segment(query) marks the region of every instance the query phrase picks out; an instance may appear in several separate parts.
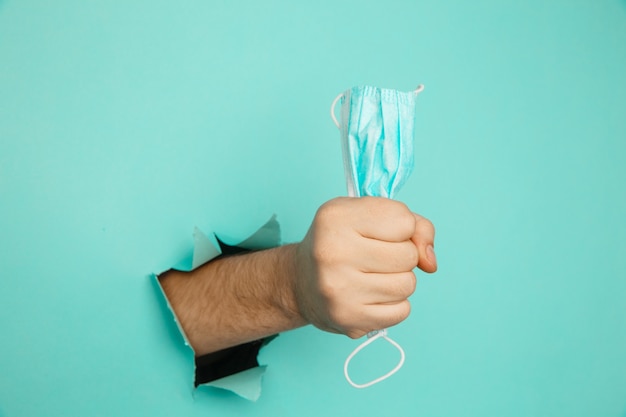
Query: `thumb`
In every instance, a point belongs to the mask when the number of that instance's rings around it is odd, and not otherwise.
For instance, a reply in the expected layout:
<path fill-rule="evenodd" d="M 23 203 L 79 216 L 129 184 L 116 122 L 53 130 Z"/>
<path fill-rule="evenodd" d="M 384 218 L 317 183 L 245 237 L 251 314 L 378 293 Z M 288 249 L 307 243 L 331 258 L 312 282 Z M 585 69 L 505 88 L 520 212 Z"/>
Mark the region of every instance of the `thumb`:
<path fill-rule="evenodd" d="M 427 219 L 417 214 L 413 213 L 415 217 L 415 231 L 411 239 L 417 248 L 418 249 L 419 259 L 417 267 L 423 271 L 429 273 L 434 273 L 437 269 L 437 262 L 434 250 L 434 245 L 435 229 L 433 224 Z"/>

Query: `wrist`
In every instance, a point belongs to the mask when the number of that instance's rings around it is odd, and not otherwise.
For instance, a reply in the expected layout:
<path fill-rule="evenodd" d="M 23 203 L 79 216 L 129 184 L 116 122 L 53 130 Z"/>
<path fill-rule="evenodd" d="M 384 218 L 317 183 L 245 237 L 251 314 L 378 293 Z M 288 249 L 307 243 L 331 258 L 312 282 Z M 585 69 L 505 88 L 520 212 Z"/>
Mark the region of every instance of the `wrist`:
<path fill-rule="evenodd" d="M 292 328 L 299 327 L 308 324 L 299 306 L 297 294 L 298 270 L 298 257 L 299 243 L 281 246 L 275 249 L 276 251 L 274 259 L 275 263 L 275 271 L 277 271 L 277 281 L 274 286 L 275 290 L 274 305 L 280 310 L 282 314 L 291 324 Z"/>

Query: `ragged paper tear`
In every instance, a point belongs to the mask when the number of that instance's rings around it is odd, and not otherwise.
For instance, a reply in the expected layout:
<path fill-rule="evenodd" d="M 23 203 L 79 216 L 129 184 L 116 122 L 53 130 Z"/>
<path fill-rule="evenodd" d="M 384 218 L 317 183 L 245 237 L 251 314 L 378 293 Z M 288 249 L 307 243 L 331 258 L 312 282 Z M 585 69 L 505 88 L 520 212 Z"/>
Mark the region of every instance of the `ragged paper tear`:
<path fill-rule="evenodd" d="M 189 263 L 189 259 L 178 264 L 172 269 L 189 272 L 220 256 L 244 251 L 269 249 L 280 245 L 280 226 L 274 214 L 263 226 L 250 236 L 238 244 L 229 244 L 225 243 L 212 234 L 206 235 L 196 227 L 193 232 L 194 244 L 193 255 Z M 248 400 L 255 401 L 260 397 L 262 379 L 267 366 L 260 366 L 254 357 L 253 365 L 237 373 L 207 382 L 193 385 L 200 386 L 208 386 L 228 390 Z M 173 318 L 191 353 L 194 353 L 182 327 L 159 281 L 159 274 L 154 276 Z M 255 357 L 258 349 L 268 343 L 272 339 L 271 337 L 256 346 Z M 192 358 L 196 368 L 198 364 L 194 354 Z M 194 373 L 197 381 L 198 372 Z"/>
<path fill-rule="evenodd" d="M 255 402 L 260 397 L 261 391 L 261 382 L 266 369 L 265 365 L 252 368 L 246 370 L 232 375 L 228 377 L 223 378 L 201 385 L 223 389 L 231 391 L 244 398 Z"/>

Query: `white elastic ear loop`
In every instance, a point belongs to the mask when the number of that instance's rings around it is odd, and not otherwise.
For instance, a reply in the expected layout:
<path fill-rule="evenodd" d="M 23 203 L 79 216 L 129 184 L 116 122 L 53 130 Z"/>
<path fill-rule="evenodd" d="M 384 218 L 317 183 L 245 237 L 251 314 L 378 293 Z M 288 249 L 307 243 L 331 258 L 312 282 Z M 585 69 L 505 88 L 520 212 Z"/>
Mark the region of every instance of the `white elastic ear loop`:
<path fill-rule="evenodd" d="M 399 344 L 387 336 L 387 329 L 384 329 L 376 331 L 367 334 L 368 339 L 356 348 L 347 358 L 344 364 L 344 374 L 347 381 L 355 388 L 366 388 L 386 379 L 398 371 L 403 366 L 405 359 L 405 352 Z M 400 353 L 400 359 L 398 363 L 391 371 L 369 382 L 362 384 L 357 384 L 350 378 L 348 368 L 350 361 L 364 348 L 379 338 L 384 338 L 392 345 L 397 348 Z"/>
<path fill-rule="evenodd" d="M 344 93 L 340 93 L 333 101 L 331 105 L 330 111 L 331 117 L 334 123 L 337 127 L 338 129 L 342 129 L 341 128 L 340 124 L 335 115 L 335 109 L 336 105 L 341 98 L 343 97 Z"/>

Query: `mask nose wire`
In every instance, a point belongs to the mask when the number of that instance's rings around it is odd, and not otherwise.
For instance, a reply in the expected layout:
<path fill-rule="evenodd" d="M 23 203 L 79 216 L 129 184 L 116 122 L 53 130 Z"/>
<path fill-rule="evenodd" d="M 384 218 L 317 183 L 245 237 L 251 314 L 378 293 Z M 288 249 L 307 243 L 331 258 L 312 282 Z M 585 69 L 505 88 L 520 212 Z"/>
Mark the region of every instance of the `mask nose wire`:
<path fill-rule="evenodd" d="M 340 94 L 336 96 L 331 105 L 330 112 L 331 117 L 334 123 L 338 129 L 341 129 L 341 126 L 337 118 L 336 119 L 335 110 L 336 106 L 339 101 L 344 95 L 344 93 L 340 93 Z M 419 84 L 415 90 L 412 91 L 416 94 L 416 95 L 420 93 L 424 90 L 424 86 L 423 84 Z"/>

